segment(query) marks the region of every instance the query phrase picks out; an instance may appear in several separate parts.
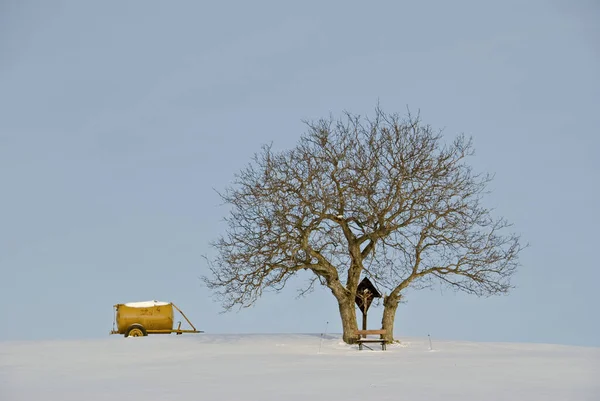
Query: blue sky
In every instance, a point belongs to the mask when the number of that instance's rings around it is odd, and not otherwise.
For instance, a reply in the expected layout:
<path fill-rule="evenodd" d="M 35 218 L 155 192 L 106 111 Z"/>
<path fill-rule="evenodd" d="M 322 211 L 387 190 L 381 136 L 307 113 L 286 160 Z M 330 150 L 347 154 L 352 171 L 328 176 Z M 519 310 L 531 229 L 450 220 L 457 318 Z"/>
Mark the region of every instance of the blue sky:
<path fill-rule="evenodd" d="M 212 253 L 208 244 L 222 229 L 225 210 L 216 194 L 265 142 L 282 149 L 293 146 L 304 130 L 301 119 L 316 119 L 347 110 L 359 114 L 371 114 L 377 102 L 388 112 L 420 109 L 424 121 L 452 136 L 462 132 L 473 137 L 477 155 L 470 161 L 476 169 L 497 174 L 487 204 L 509 220 L 531 246 L 522 254 L 522 267 L 513 282 L 517 287 L 510 295 L 485 299 L 436 290 L 410 291 L 396 318 L 397 335 L 480 341 L 525 341 L 600 346 L 598 243 L 600 96 L 600 7 L 596 1 L 377 1 L 283 2 L 109 1 L 6 1 L 0 3 L 0 303 L 0 340 L 94 338 L 106 336 L 112 327 L 112 304 L 153 299 L 176 302 L 199 328 L 208 332 L 316 332 L 340 330 L 335 299 L 323 288 L 299 300 L 294 290 L 307 278 L 302 276 L 280 295 L 268 294 L 253 308 L 224 315 L 198 277 L 207 272 L 201 255 Z M 378 325 L 382 308 L 373 307 L 369 322 Z"/>

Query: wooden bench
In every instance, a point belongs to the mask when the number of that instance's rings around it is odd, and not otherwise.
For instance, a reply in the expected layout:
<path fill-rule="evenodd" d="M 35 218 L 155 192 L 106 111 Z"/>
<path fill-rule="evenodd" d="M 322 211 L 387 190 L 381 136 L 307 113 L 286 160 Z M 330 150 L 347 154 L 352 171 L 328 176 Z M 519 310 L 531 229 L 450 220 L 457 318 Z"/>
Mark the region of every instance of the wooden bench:
<path fill-rule="evenodd" d="M 359 347 L 359 351 L 363 349 L 363 345 L 370 349 L 365 343 L 380 343 L 382 350 L 386 350 L 386 341 L 382 336 L 386 334 L 386 330 L 381 329 L 379 330 L 357 330 L 356 333 L 360 338 L 356 341 Z M 373 338 L 367 338 L 368 335 L 380 335 L 381 337 L 377 339 Z"/>

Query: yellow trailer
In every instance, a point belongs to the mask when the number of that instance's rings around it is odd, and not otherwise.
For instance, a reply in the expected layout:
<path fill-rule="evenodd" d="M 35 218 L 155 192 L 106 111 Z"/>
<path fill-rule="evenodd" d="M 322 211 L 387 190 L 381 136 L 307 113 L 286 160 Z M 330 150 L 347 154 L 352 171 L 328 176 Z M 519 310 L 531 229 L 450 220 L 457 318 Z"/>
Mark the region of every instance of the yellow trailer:
<path fill-rule="evenodd" d="M 166 334 L 175 333 L 179 335 L 183 333 L 200 333 L 203 331 L 198 331 L 181 310 L 173 302 L 162 302 L 154 300 L 153 301 L 135 302 L 114 305 L 115 312 L 113 325 L 113 329 L 109 334 L 121 334 L 127 337 L 137 337 L 146 336 L 149 334 Z M 173 308 L 178 311 L 192 328 L 192 330 L 181 329 L 181 321 L 178 322 L 177 328 L 174 328 L 174 315 Z"/>

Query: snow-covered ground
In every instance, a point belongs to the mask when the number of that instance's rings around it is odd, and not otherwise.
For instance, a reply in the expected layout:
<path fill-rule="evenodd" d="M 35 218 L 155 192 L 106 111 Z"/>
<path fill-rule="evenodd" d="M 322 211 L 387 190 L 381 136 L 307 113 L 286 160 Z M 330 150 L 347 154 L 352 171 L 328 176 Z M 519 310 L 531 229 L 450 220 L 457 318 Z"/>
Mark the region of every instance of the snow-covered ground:
<path fill-rule="evenodd" d="M 402 343 L 389 346 L 387 351 L 360 351 L 341 342 L 340 336 L 326 335 L 319 353 L 321 335 L 237 335 L 191 334 L 127 338 L 112 336 L 101 340 L 30 342 L 0 342 L 0 400 L 5 401 L 180 400 L 312 400 L 378 400 L 462 400 L 528 400 L 550 401 L 555 400 L 600 400 L 600 348 L 593 348 L 536 344 L 480 343 L 433 340 L 432 352 L 426 338 L 401 338 Z"/>

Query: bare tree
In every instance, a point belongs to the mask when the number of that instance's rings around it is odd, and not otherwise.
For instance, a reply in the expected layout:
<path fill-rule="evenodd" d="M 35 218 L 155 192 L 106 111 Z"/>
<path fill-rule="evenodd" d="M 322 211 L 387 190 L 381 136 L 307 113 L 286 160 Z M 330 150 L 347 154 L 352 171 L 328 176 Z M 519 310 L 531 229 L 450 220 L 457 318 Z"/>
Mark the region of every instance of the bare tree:
<path fill-rule="evenodd" d="M 387 340 L 392 341 L 396 309 L 406 287 L 421 288 L 437 283 L 478 295 L 505 293 L 511 288 L 510 279 L 518 265 L 518 256 L 522 248 L 518 235 L 503 233 L 510 225 L 503 219 L 495 219 L 480 201 L 492 176 L 473 173 L 465 159 L 472 154 L 472 142 L 461 135 L 444 145 L 442 135 L 409 113 L 404 119 L 394 113 L 389 115 L 377 108 L 373 120 L 348 113 L 338 120 L 331 118 L 306 123 L 308 128 L 294 149 L 275 153 L 270 146 L 264 146 L 247 167 L 236 174 L 234 183 L 219 195 L 231 208 L 226 220 L 228 230 L 213 243 L 217 257 L 208 261 L 212 275 L 203 279 L 220 298 L 225 309 L 252 305 L 266 289 L 282 290 L 289 278 L 303 270 L 313 273 L 305 291 L 311 290 L 316 283 L 329 287 L 338 304 L 343 328 L 343 339 L 348 343 L 355 343 L 357 324 L 354 300 L 361 275 L 366 275 L 378 286 L 385 289 L 382 327 L 388 331 Z"/>

